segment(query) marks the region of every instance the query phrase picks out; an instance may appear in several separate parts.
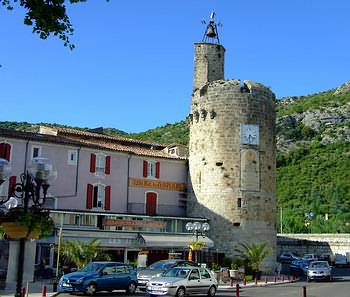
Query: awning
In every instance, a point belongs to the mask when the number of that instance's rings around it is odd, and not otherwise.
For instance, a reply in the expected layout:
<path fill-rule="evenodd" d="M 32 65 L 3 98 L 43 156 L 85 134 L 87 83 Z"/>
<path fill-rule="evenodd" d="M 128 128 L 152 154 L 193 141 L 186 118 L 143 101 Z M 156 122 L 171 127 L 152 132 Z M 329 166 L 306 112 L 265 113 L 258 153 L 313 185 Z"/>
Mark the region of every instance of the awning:
<path fill-rule="evenodd" d="M 195 242 L 195 237 L 191 235 L 173 235 L 153 234 L 149 234 L 139 233 L 140 241 L 144 247 L 161 248 L 187 248 L 191 242 Z M 210 248 L 214 247 L 214 242 L 210 238 L 206 237 L 199 237 L 198 240 L 205 243 L 205 248 Z"/>

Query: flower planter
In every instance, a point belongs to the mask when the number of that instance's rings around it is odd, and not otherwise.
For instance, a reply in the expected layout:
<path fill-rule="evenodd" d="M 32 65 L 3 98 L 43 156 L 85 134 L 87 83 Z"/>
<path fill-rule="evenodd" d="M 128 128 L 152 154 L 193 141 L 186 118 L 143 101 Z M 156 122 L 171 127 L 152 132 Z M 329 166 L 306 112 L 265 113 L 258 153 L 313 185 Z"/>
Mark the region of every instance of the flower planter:
<path fill-rule="evenodd" d="M 27 227 L 17 222 L 4 222 L 0 224 L 3 226 L 4 231 L 8 237 L 8 238 L 12 239 L 29 238 L 34 239 L 38 239 L 40 235 L 40 230 L 35 229 L 29 232 Z"/>

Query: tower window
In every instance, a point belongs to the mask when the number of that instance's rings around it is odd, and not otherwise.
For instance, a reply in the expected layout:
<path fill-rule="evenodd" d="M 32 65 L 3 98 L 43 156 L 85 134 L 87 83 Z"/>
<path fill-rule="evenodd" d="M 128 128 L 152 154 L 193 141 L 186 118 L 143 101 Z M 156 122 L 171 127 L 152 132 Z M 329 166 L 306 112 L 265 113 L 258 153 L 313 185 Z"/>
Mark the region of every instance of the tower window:
<path fill-rule="evenodd" d="M 39 146 L 32 146 L 32 158 L 40 157 L 41 155 L 41 147 Z"/>
<path fill-rule="evenodd" d="M 241 208 L 242 204 L 242 200 L 243 199 L 239 198 L 237 200 L 237 207 L 240 208 Z"/>

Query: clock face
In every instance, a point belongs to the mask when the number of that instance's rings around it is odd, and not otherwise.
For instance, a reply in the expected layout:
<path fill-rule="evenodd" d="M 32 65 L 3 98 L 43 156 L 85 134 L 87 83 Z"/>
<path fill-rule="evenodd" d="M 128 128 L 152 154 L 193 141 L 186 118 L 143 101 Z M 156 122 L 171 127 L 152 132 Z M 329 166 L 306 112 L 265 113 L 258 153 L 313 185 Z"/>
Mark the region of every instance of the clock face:
<path fill-rule="evenodd" d="M 246 125 L 242 124 L 241 127 L 241 143 L 244 144 L 258 145 L 259 143 L 259 126 L 257 125 Z"/>

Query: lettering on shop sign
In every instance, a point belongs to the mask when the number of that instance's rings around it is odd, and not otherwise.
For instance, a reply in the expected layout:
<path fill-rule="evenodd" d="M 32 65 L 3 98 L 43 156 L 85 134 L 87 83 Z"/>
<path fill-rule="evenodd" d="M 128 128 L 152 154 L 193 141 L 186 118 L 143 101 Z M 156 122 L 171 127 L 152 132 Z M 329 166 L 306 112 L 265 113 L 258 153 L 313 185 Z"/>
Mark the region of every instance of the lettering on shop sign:
<path fill-rule="evenodd" d="M 130 178 L 129 181 L 129 185 L 133 187 L 137 187 L 150 188 L 165 190 L 174 191 L 184 191 L 185 189 L 185 184 L 181 183 L 166 181 L 153 180 L 145 179 Z"/>
<path fill-rule="evenodd" d="M 104 226 L 108 226 L 127 227 L 136 227 L 153 228 L 157 228 L 162 229 L 166 227 L 166 222 L 159 221 L 151 221 L 131 220 L 111 219 L 104 219 L 103 224 Z"/>

